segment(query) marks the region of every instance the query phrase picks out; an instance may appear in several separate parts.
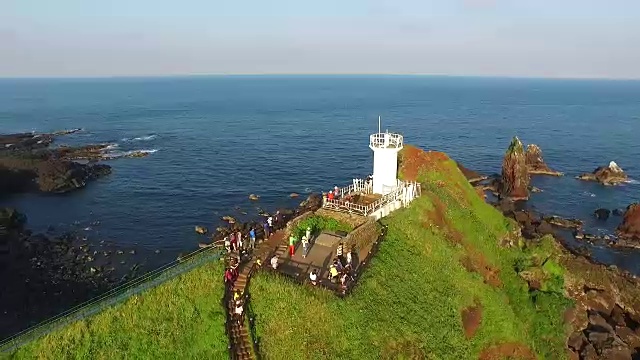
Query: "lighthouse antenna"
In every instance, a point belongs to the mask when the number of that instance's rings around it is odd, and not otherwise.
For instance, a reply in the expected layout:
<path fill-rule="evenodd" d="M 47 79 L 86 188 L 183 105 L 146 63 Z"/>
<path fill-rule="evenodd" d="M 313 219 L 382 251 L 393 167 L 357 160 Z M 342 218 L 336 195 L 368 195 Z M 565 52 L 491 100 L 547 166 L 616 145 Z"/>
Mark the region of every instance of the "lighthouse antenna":
<path fill-rule="evenodd" d="M 381 131 L 381 116 L 379 116 L 378 127 L 378 133 L 382 132 Z"/>

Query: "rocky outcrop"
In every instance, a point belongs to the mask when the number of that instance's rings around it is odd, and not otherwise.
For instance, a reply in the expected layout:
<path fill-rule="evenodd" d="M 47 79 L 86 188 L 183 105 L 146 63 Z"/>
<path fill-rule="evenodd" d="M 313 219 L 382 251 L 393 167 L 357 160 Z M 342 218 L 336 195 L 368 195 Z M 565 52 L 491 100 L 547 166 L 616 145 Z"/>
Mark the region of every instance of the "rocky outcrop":
<path fill-rule="evenodd" d="M 567 219 L 557 216 L 553 215 L 551 216 L 545 217 L 545 220 L 551 224 L 562 228 L 573 229 L 578 229 L 582 228 L 583 224 L 582 220 L 576 219 Z"/>
<path fill-rule="evenodd" d="M 468 169 L 458 162 L 456 162 L 456 164 L 458 168 L 472 185 L 476 183 L 484 180 L 488 178 L 488 177 L 481 174 L 473 170 Z"/>
<path fill-rule="evenodd" d="M 555 171 L 549 168 L 545 162 L 544 162 L 541 149 L 535 144 L 531 144 L 527 146 L 525 157 L 525 161 L 529 174 L 535 174 L 557 176 L 562 176 L 563 173 Z"/>
<path fill-rule="evenodd" d="M 599 208 L 594 211 L 594 215 L 597 219 L 602 220 L 607 220 L 609 217 L 611 213 L 611 211 L 607 209 L 603 208 Z"/>
<path fill-rule="evenodd" d="M 109 146 L 104 144 L 69 147 L 64 146 L 55 148 L 48 147 L 56 136 L 70 134 L 81 130 L 75 129 L 61 131 L 50 134 L 41 134 L 29 133 L 0 135 L 0 195 L 21 192 L 36 191 L 58 193 L 63 193 L 84 187 L 90 181 L 110 174 L 111 170 L 110 166 L 96 163 L 99 160 L 110 159 L 118 157 L 139 157 L 148 155 L 149 151 L 134 151 L 115 156 L 107 152 Z"/>
<path fill-rule="evenodd" d="M 526 163 L 524 148 L 522 143 L 516 135 L 513 139 L 504 157 L 502 167 L 502 174 L 500 188 L 500 195 L 515 200 L 527 200 L 529 197 L 529 192 L 528 190 L 530 179 Z"/>
<path fill-rule="evenodd" d="M 620 167 L 612 160 L 607 167 L 599 167 L 591 173 L 586 173 L 576 177 L 581 180 L 588 181 L 595 181 L 607 186 L 613 185 L 617 185 L 624 182 L 628 181 L 628 177 Z"/>
<path fill-rule="evenodd" d="M 624 214 L 622 222 L 618 227 L 616 231 L 617 235 L 622 238 L 630 240 L 640 241 L 640 203 L 633 203 L 628 206 Z"/>

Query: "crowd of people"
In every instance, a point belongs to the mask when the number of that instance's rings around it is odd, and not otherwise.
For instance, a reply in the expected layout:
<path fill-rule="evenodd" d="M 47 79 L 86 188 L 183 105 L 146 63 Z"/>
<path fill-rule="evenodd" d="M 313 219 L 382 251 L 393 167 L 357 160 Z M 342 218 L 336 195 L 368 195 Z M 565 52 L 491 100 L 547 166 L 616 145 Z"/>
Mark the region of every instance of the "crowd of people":
<path fill-rule="evenodd" d="M 340 243 L 336 250 L 336 255 L 333 259 L 328 269 L 327 278 L 328 281 L 333 284 L 339 284 L 341 291 L 345 291 L 348 286 L 349 282 L 354 280 L 352 275 L 353 269 L 353 254 L 352 249 L 348 249 L 346 254 L 344 250 L 344 244 Z M 320 273 L 318 269 L 313 269 L 309 274 L 309 281 L 313 286 L 317 286 L 320 282 L 319 277 Z"/>
<path fill-rule="evenodd" d="M 257 236 L 261 226 L 251 226 L 245 234 L 239 230 L 230 232 L 223 240 L 225 248 L 227 252 L 228 264 L 224 272 L 224 280 L 228 293 L 233 293 L 233 320 L 242 323 L 245 300 L 244 294 L 238 290 L 233 291 L 234 284 L 239 275 L 238 269 L 242 261 L 246 259 L 251 251 L 255 250 L 257 242 Z M 285 216 L 278 211 L 272 216 L 267 216 L 261 225 L 262 235 L 262 241 L 266 241 L 274 232 L 282 227 L 286 222 Z M 260 267 L 262 265 L 259 259 L 256 262 L 256 266 Z"/>

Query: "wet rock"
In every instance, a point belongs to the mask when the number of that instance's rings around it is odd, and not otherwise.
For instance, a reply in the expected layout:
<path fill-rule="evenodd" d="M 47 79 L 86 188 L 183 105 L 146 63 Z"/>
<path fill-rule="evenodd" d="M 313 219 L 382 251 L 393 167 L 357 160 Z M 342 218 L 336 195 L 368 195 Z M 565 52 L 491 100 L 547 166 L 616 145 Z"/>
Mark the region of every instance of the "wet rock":
<path fill-rule="evenodd" d="M 255 201 L 259 200 L 260 196 L 255 194 L 250 194 L 249 196 L 249 200 Z"/>
<path fill-rule="evenodd" d="M 156 249 L 155 252 L 155 254 L 160 254 L 161 251 L 158 249 Z"/>
<path fill-rule="evenodd" d="M 129 254 L 134 255 L 136 254 L 135 250 L 130 250 Z"/>
<path fill-rule="evenodd" d="M 602 220 L 607 220 L 609 217 L 611 213 L 611 211 L 607 209 L 603 208 L 599 208 L 594 211 L 594 215 L 597 219 Z"/>
<path fill-rule="evenodd" d="M 295 193 L 292 193 L 288 196 L 291 198 L 295 198 L 299 197 L 299 194 Z"/>
<path fill-rule="evenodd" d="M 530 192 L 534 193 L 538 193 L 543 192 L 543 190 L 534 186 L 530 186 L 529 189 Z"/>
<path fill-rule="evenodd" d="M 612 211 L 612 215 L 617 216 L 623 216 L 624 214 L 624 210 L 620 209 L 615 209 Z"/>
<path fill-rule="evenodd" d="M 633 203 L 628 206 L 624 214 L 622 222 L 618 227 L 616 231 L 617 235 L 622 238 L 636 241 L 640 241 L 640 203 Z"/>
<path fill-rule="evenodd" d="M 553 225 L 560 227 L 574 229 L 578 229 L 582 227 L 583 223 L 581 220 L 575 219 L 567 219 L 557 216 L 549 216 L 544 218 L 546 221 Z"/>
<path fill-rule="evenodd" d="M 502 165 L 502 172 L 500 194 L 504 197 L 510 198 L 514 200 L 526 200 L 530 197 L 528 190 L 530 179 L 526 164 L 524 148 L 522 143 L 516 135 L 513 139 L 508 149 L 505 154 Z"/>
<path fill-rule="evenodd" d="M 588 181 L 595 181 L 600 183 L 604 185 L 617 185 L 626 182 L 628 178 L 624 171 L 612 160 L 607 167 L 599 167 L 591 173 L 586 173 L 576 177 L 581 180 Z"/>
<path fill-rule="evenodd" d="M 230 216 L 227 215 L 222 217 L 222 220 L 228 222 L 230 224 L 234 224 L 236 222 L 235 218 L 234 218 Z"/>
<path fill-rule="evenodd" d="M 535 174 L 557 176 L 562 176 L 563 173 L 552 170 L 547 166 L 543 159 L 542 152 L 538 146 L 534 144 L 527 145 L 525 156 L 525 160 L 527 168 L 529 174 Z"/>
<path fill-rule="evenodd" d="M 623 326 L 617 326 L 615 332 L 618 337 L 627 345 L 632 348 L 636 348 L 640 347 L 640 336 L 631 329 L 627 327 Z"/>
<path fill-rule="evenodd" d="M 208 229 L 206 227 L 200 226 L 195 226 L 195 232 L 199 234 L 204 235 L 208 232 Z"/>

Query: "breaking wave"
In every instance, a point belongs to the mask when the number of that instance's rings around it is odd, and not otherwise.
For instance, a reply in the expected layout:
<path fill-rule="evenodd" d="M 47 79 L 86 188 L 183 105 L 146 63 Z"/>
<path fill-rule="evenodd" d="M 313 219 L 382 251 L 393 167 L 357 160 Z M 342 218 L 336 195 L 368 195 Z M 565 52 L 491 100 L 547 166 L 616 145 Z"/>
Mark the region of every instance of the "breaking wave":
<path fill-rule="evenodd" d="M 593 193 L 586 191 L 585 192 L 584 190 L 583 195 L 591 197 L 595 197 L 597 196 Z"/>
<path fill-rule="evenodd" d="M 106 157 L 113 159 L 125 157 L 134 157 L 137 155 L 149 155 L 154 153 L 158 151 L 158 149 L 139 149 L 141 150 L 121 151 L 113 151 L 105 154 Z"/>
<path fill-rule="evenodd" d="M 625 182 L 629 184 L 633 184 L 635 185 L 640 184 L 640 181 L 633 179 L 629 179 Z"/>
<path fill-rule="evenodd" d="M 110 151 L 118 148 L 119 146 L 119 144 L 115 143 L 111 144 L 110 144 L 103 149 L 103 151 Z"/>
<path fill-rule="evenodd" d="M 132 138 L 123 138 L 122 141 L 127 142 L 145 141 L 149 141 L 153 140 L 158 137 L 157 136 L 156 134 L 152 134 L 150 135 Z"/>

